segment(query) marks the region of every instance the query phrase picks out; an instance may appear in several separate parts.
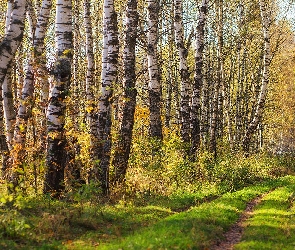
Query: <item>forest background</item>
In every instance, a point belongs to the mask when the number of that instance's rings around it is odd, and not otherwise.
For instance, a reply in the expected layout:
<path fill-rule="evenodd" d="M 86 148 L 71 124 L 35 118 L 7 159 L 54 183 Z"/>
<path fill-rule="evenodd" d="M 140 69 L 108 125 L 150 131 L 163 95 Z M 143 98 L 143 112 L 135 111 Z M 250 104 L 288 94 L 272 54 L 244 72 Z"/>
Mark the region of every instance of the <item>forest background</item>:
<path fill-rule="evenodd" d="M 83 202 L 100 207 L 107 202 L 134 202 L 138 199 L 144 201 L 187 194 L 188 199 L 180 206 L 186 207 L 191 205 L 193 194 L 206 190 L 212 190 L 208 197 L 235 190 L 263 181 L 293 173 L 295 88 L 294 83 L 295 52 L 294 29 L 291 17 L 294 8 L 292 3 L 272 0 L 246 1 L 233 0 L 195 1 L 190 0 L 106 1 L 87 0 L 81 1 L 18 0 L 0 2 L 0 78 L 2 90 L 0 121 L 3 196 L 1 200 L 3 209 L 7 206 L 18 210 L 18 200 L 25 200 L 33 197 L 52 201 L 57 198 L 73 205 L 77 203 L 83 207 Z M 26 230 L 26 222 L 19 231 Z M 11 237 L 8 229 L 4 235 Z M 12 235 L 18 230 L 14 227 Z"/>

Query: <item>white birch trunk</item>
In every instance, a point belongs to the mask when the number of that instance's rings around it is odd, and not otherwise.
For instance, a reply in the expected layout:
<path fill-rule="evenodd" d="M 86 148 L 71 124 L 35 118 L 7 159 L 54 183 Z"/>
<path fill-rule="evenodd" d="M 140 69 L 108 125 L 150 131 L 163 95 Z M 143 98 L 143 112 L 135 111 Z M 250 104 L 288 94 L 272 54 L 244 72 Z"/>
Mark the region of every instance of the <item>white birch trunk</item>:
<path fill-rule="evenodd" d="M 2 85 L 6 75 L 8 68 L 9 68 L 22 39 L 24 30 L 24 22 L 25 14 L 26 0 L 14 0 L 14 7 L 11 16 L 10 24 L 7 33 L 4 38 L 0 44 L 0 84 Z"/>
<path fill-rule="evenodd" d="M 89 125 L 90 129 L 91 143 L 91 147 L 97 144 L 97 137 L 98 137 L 97 133 L 96 120 L 97 118 L 95 114 L 96 112 L 96 106 L 94 92 L 95 84 L 94 80 L 95 62 L 93 44 L 92 25 L 91 21 L 90 0 L 84 0 L 84 23 L 86 35 L 86 46 L 87 62 L 86 85 L 87 110 L 87 118 Z M 93 156 L 94 154 L 92 151 L 91 155 Z"/>
<path fill-rule="evenodd" d="M 40 72 L 39 67 L 43 69 L 45 68 L 45 65 L 39 64 L 40 60 L 38 56 L 43 54 L 44 50 L 44 44 L 45 34 L 47 29 L 48 23 L 51 7 L 51 1 L 45 0 L 42 4 L 38 18 L 38 20 L 34 13 L 33 6 L 30 6 L 28 16 L 30 26 L 30 38 L 32 42 L 33 52 L 31 56 L 32 58 L 28 63 L 24 83 L 21 94 L 20 102 L 17 115 L 14 133 L 14 146 L 15 150 L 14 155 L 14 164 L 21 164 L 23 161 L 25 144 L 26 142 L 26 137 L 28 120 L 31 114 L 32 106 L 33 102 L 34 84 L 34 73 L 37 79 Z M 33 58 L 35 59 L 37 70 L 33 70 Z M 43 77 L 46 77 L 46 72 L 42 69 Z M 46 78 L 44 82 L 48 82 Z"/>
<path fill-rule="evenodd" d="M 6 34 L 4 38 L 0 44 L 0 83 L 2 88 L 7 72 L 11 66 L 12 61 L 18 48 L 21 43 L 23 35 L 24 29 L 24 24 L 26 5 L 26 0 L 14 0 L 13 10 L 10 17 L 10 24 Z M 11 174 L 13 175 L 9 175 L 10 180 L 8 181 L 15 187 L 17 184 L 18 180 L 15 175 Z M 4 155 L 4 160 L 6 160 L 7 155 Z M 8 148 L 6 148 L 6 153 L 8 152 Z"/>
<path fill-rule="evenodd" d="M 8 146 L 9 150 L 11 150 L 13 146 L 13 141 L 14 127 L 16 119 L 16 114 L 14 106 L 14 100 L 12 88 L 11 69 L 12 68 L 8 68 L 6 76 L 5 79 L 3 83 L 3 88 L 2 92 L 3 100 L 4 115 L 6 128 L 6 134 Z"/>
<path fill-rule="evenodd" d="M 9 150 L 6 138 L 5 131 L 4 115 L 3 110 L 3 106 L 2 97 L 0 97 L 0 150 L 2 158 L 2 163 L 1 170 L 2 176 L 5 180 L 6 179 L 8 178 L 8 174 L 7 171 L 9 168 L 9 161 L 8 163 L 9 155 Z M 0 85 L 0 90 L 2 90 L 2 88 Z"/>
<path fill-rule="evenodd" d="M 149 94 L 150 116 L 150 135 L 161 140 L 163 139 L 162 129 L 161 112 L 161 90 L 160 75 L 158 66 L 157 49 L 158 30 L 159 8 L 159 0 L 147 0 L 148 8 L 148 31 L 147 36 L 148 42 L 147 55 L 148 61 L 149 83 L 148 87 L 149 89 Z"/>
<path fill-rule="evenodd" d="M 42 85 L 42 104 L 46 107 L 49 95 L 49 87 L 48 74 L 46 66 L 46 57 L 44 56 L 45 44 L 44 40 L 47 31 L 51 8 L 52 8 L 52 0 L 43 0 L 38 13 L 38 18 L 33 42 L 34 50 L 34 58 L 36 65 L 37 63 L 37 68 L 34 74 L 37 82 Z"/>
<path fill-rule="evenodd" d="M 53 73 L 54 77 L 53 85 L 50 92 L 48 109 L 47 110 L 47 129 L 48 133 L 47 140 L 47 148 L 46 167 L 44 189 L 44 193 L 50 193 L 60 195 L 60 193 L 64 188 L 64 171 L 66 163 L 66 153 L 65 148 L 66 144 L 66 140 L 64 132 L 65 118 L 65 112 L 66 106 L 65 99 L 68 94 L 68 91 L 70 86 L 71 74 L 72 52 L 72 5 L 71 0 L 57 0 L 56 5 L 56 21 L 55 19 L 57 59 Z"/>
<path fill-rule="evenodd" d="M 1 93 L 3 98 L 3 104 L 4 116 L 6 128 L 6 135 L 7 145 L 10 151 L 12 148 L 13 133 L 15 121 L 16 116 L 14 108 L 13 96 L 12 91 L 12 90 L 11 67 L 9 67 L 3 83 L 2 89 Z M 11 16 L 13 9 L 13 1 L 8 1 L 7 4 L 7 8 L 5 26 L 5 34 L 8 34 Z"/>
<path fill-rule="evenodd" d="M 41 101 L 40 108 L 42 111 L 41 129 L 40 133 L 41 147 L 41 151 L 45 150 L 46 140 L 46 114 L 48 105 L 49 93 L 49 76 L 46 65 L 46 57 L 44 52 L 45 50 L 45 38 L 49 23 L 50 14 L 52 7 L 52 0 L 43 0 L 38 12 L 38 18 L 36 26 L 35 34 L 33 42 L 34 52 L 34 61 L 36 68 L 34 71 L 34 79 L 37 85 L 41 86 Z"/>
<path fill-rule="evenodd" d="M 127 5 L 126 16 L 126 20 L 125 39 L 123 56 L 124 72 L 123 84 L 124 90 L 124 101 L 122 109 L 122 118 L 120 126 L 118 146 L 115 153 L 113 163 L 115 170 L 115 181 L 119 183 L 124 182 L 128 164 L 132 139 L 132 133 L 134 122 L 134 116 L 136 104 L 136 100 L 137 92 L 135 87 L 136 81 L 135 67 L 136 57 L 136 51 L 135 53 L 137 34 L 138 17 L 137 6 L 137 0 L 128 0 Z"/>
<path fill-rule="evenodd" d="M 261 121 L 262 116 L 264 109 L 269 81 L 269 69 L 271 61 L 270 40 L 270 30 L 269 32 L 270 24 L 270 18 L 269 7 L 266 0 L 260 0 L 259 3 L 262 23 L 262 27 L 264 39 L 264 49 L 263 66 L 262 79 L 262 83 L 255 111 L 252 121 L 251 121 L 243 139 L 242 146 L 244 151 L 247 153 L 249 152 L 251 139 Z"/>
<path fill-rule="evenodd" d="M 104 22 L 103 26 L 104 30 L 102 61 L 102 80 L 101 93 L 98 104 L 97 125 L 97 145 L 93 145 L 94 149 L 96 163 L 99 162 L 99 166 L 94 166 L 94 175 L 100 182 L 104 194 L 108 193 L 109 178 L 108 176 L 110 160 L 111 138 L 110 139 L 111 127 L 111 105 L 110 100 L 112 93 L 113 84 L 116 80 L 117 74 L 117 67 L 119 48 L 118 34 L 117 17 L 114 7 L 114 0 L 104 0 Z"/>
<path fill-rule="evenodd" d="M 4 110 L 5 105 L 4 100 L 4 94 L 2 90 L 8 86 L 12 84 L 11 81 L 11 68 L 9 68 L 4 80 L 3 84 L 3 88 L 1 84 L 0 87 L 0 149 L 2 157 L 2 166 L 1 168 L 2 172 L 2 176 L 4 179 L 8 179 L 8 174 L 7 170 L 9 169 L 9 161 L 8 163 L 9 156 L 9 152 L 11 148 L 12 139 L 11 132 L 8 128 L 7 130 L 7 125 L 10 121 L 7 117 Z M 13 9 L 13 1 L 8 1 L 7 4 L 6 18 L 5 25 L 5 34 L 7 34 L 8 33 L 11 16 Z M 5 128 L 5 124 L 6 126 L 6 131 Z M 3 121 L 6 120 L 6 122 Z"/>
<path fill-rule="evenodd" d="M 28 64 L 25 71 L 25 76 L 24 81 L 22 87 L 16 119 L 14 128 L 13 141 L 13 150 L 11 151 L 11 155 L 13 159 L 13 163 L 14 167 L 21 167 L 23 161 L 22 156 L 24 156 L 25 139 L 26 137 L 28 116 L 28 112 L 31 108 L 29 107 L 32 102 L 33 90 L 34 86 L 33 81 L 33 75 L 32 68 L 33 70 L 32 61 L 33 54 L 32 51 L 29 54 Z M 36 24 L 36 18 L 32 4 L 30 0 L 26 2 L 28 3 L 27 12 L 27 18 L 29 26 L 28 33 L 31 43 L 33 40 Z M 29 45 L 32 46 L 32 44 Z"/>
<path fill-rule="evenodd" d="M 219 109 L 219 103 L 220 105 L 219 98 L 221 93 L 222 83 L 222 75 L 223 71 L 221 62 L 222 58 L 223 36 L 223 1 L 221 0 L 216 0 L 215 5 L 216 5 L 217 21 L 217 39 L 218 43 L 217 58 L 218 62 L 217 63 L 217 78 L 213 86 L 212 112 L 210 128 L 210 132 L 209 151 L 214 154 L 214 158 L 218 157 L 217 156 L 217 130 L 219 119 L 218 119 L 222 114 L 222 109 Z"/>
<path fill-rule="evenodd" d="M 184 143 L 190 143 L 190 89 L 189 74 L 187 62 L 188 50 L 185 45 L 184 39 L 183 18 L 183 0 L 175 0 L 174 3 L 175 10 L 174 12 L 175 40 L 179 58 L 180 63 L 179 64 L 179 69 L 181 78 L 180 105 L 181 127 L 181 136 Z"/>
<path fill-rule="evenodd" d="M 195 72 L 193 88 L 191 114 L 191 129 L 192 127 L 191 136 L 191 155 L 195 154 L 200 145 L 201 137 L 200 139 L 201 132 L 200 127 L 201 127 L 200 123 L 201 109 L 201 91 L 202 87 L 205 88 L 209 86 L 204 86 L 203 66 L 204 42 L 205 37 L 204 37 L 206 21 L 208 9 L 208 0 L 203 0 L 199 13 L 197 28 L 196 32 L 196 36 L 195 65 Z M 206 120 L 203 117 L 202 120 Z"/>

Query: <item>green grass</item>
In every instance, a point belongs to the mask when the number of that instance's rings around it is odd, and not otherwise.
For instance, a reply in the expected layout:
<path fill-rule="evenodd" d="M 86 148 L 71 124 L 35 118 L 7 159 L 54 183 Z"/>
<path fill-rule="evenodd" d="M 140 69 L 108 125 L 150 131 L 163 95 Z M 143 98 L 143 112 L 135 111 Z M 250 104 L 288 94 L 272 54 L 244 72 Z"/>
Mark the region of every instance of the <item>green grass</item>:
<path fill-rule="evenodd" d="M 149 226 L 167 217 L 194 205 L 203 203 L 216 197 L 217 193 L 216 189 L 213 188 L 194 193 L 180 192 L 169 197 L 161 196 L 151 196 L 150 199 L 145 201 L 140 204 L 139 198 L 135 200 L 122 200 L 115 204 L 102 204 L 98 201 L 94 202 L 90 202 L 81 198 L 75 201 L 64 200 L 60 201 L 41 196 L 33 197 L 21 197 L 2 196 L 0 204 L 0 248 L 11 249 L 60 249 L 71 248 L 72 243 L 79 249 L 92 249 L 103 243 L 111 242 L 115 240 L 133 235 L 136 231 Z"/>
<path fill-rule="evenodd" d="M 100 245 L 97 249 L 204 249 L 208 248 L 215 242 L 223 237 L 223 232 L 227 230 L 238 218 L 240 214 L 245 208 L 247 203 L 255 197 L 274 188 L 279 185 L 284 185 L 295 182 L 294 178 L 289 177 L 288 179 L 283 179 L 279 182 L 270 182 L 255 186 L 244 188 L 244 189 L 233 193 L 229 193 L 209 203 L 205 203 L 193 208 L 186 212 L 183 212 L 170 216 L 150 227 L 142 230 L 118 242 Z"/>
<path fill-rule="evenodd" d="M 261 205 L 261 211 L 260 216 L 269 216 L 269 222 L 276 231 L 278 241 L 270 241 L 268 237 L 258 249 L 266 249 L 267 243 L 276 244 L 280 250 L 286 244 L 292 246 L 292 235 L 294 235 L 294 220 L 292 216 L 295 208 L 292 206 L 295 177 L 288 176 L 272 181 L 266 181 L 257 185 L 250 186 L 232 193 L 227 193 L 217 198 L 218 192 L 215 188 L 201 190 L 194 193 L 180 192 L 168 197 L 151 196 L 140 204 L 139 200 L 122 200 L 115 204 L 102 204 L 98 201 L 86 201 L 81 197 L 75 201 L 65 200 L 60 201 L 42 197 L 15 197 L 12 203 L 10 196 L 1 197 L 2 206 L 0 206 L 0 249 L 119 249 L 205 249 L 223 238 L 223 234 L 238 218 L 245 208 L 247 203 L 255 197 L 278 187 L 282 187 L 267 195 Z M 252 244 L 257 245 L 255 231 L 239 245 L 240 249 L 252 249 Z M 269 231 L 269 224 L 259 227 L 260 221 L 253 223 L 255 230 L 259 229 L 258 233 L 263 235 L 263 230 Z M 267 221 L 266 217 L 261 219 L 263 223 Z"/>
<path fill-rule="evenodd" d="M 277 189 L 266 196 L 261 203 L 257 206 L 251 219 L 247 221 L 246 227 L 247 226 L 241 241 L 234 249 L 268 249 L 273 250 L 290 249 L 295 249 L 295 210 L 294 197 L 295 187 L 294 182 L 292 185 L 288 185 Z"/>
<path fill-rule="evenodd" d="M 41 249 L 48 247 L 52 249 L 63 247 L 63 244 L 70 242 L 76 239 L 87 242 L 87 244 L 95 244 L 99 241 L 108 242 L 117 238 L 126 236 L 142 227 L 147 226 L 173 213 L 171 210 L 155 206 L 137 207 L 119 205 L 113 206 L 105 205 L 100 207 L 92 206 L 87 203 L 81 212 L 79 205 L 73 204 L 69 205 L 64 202 L 55 202 L 48 207 L 48 204 L 44 203 L 40 200 L 31 208 L 26 207 L 20 210 L 15 209 L 3 210 L 0 216 L 0 242 L 8 246 L 12 249 L 16 248 Z M 20 222 L 26 225 L 21 227 Z M 13 212 L 14 216 L 8 216 Z M 8 226 L 4 226 L 6 222 Z"/>

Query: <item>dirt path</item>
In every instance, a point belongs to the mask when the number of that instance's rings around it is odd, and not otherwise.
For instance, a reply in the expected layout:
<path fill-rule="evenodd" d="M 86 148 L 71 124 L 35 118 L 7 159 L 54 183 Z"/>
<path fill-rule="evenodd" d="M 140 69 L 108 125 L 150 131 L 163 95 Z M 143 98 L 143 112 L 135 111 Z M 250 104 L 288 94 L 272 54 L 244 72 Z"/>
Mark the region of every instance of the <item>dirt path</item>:
<path fill-rule="evenodd" d="M 243 212 L 237 222 L 233 225 L 231 227 L 224 235 L 225 239 L 222 241 L 218 242 L 209 249 L 216 250 L 232 250 L 235 244 L 239 243 L 241 239 L 244 230 L 244 226 L 243 225 L 246 220 L 250 218 L 253 212 L 255 206 L 260 203 L 262 199 L 267 193 L 257 197 L 248 203 L 245 210 Z"/>

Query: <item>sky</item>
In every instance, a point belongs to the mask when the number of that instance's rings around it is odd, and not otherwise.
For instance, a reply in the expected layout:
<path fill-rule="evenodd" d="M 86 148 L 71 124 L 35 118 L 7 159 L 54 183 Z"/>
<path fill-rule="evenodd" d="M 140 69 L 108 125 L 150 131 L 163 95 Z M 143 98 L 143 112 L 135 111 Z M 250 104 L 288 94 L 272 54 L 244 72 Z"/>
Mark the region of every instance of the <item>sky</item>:
<path fill-rule="evenodd" d="M 292 1 L 288 0 L 278 0 L 281 11 L 281 18 L 287 18 L 292 24 L 293 29 L 295 32 L 295 1 L 291 4 Z"/>

